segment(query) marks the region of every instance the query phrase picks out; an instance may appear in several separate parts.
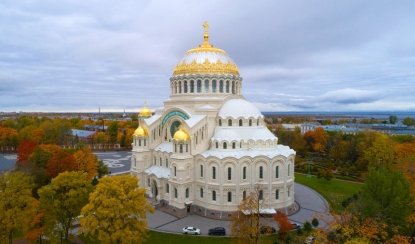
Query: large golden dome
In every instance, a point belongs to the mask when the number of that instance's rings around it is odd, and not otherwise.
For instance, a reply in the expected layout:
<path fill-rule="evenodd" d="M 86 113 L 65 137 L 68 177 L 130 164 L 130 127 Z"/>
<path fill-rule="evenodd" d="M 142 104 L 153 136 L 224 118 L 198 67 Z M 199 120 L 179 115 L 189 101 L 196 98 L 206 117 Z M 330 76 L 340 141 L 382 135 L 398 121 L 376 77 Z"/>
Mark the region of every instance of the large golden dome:
<path fill-rule="evenodd" d="M 239 76 L 239 69 L 229 56 L 225 51 L 214 46 L 209 43 L 208 24 L 205 22 L 203 26 L 205 30 L 204 33 L 204 40 L 202 44 L 195 48 L 189 50 L 185 53 L 185 57 L 177 64 L 173 72 L 173 75 L 200 74 L 228 74 L 235 75 Z"/>
<path fill-rule="evenodd" d="M 147 132 L 146 131 L 143 127 L 139 126 L 135 131 L 133 135 L 139 137 L 143 137 L 147 136 Z"/>

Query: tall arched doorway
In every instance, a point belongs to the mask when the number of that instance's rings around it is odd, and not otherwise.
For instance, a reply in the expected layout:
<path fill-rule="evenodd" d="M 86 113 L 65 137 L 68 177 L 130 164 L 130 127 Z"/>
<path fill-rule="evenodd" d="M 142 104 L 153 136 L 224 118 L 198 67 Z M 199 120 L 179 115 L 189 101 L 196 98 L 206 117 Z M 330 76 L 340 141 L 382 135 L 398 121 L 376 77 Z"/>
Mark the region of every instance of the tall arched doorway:
<path fill-rule="evenodd" d="M 156 180 L 152 180 L 151 188 L 151 192 L 154 200 L 157 200 L 158 193 L 158 189 Z"/>

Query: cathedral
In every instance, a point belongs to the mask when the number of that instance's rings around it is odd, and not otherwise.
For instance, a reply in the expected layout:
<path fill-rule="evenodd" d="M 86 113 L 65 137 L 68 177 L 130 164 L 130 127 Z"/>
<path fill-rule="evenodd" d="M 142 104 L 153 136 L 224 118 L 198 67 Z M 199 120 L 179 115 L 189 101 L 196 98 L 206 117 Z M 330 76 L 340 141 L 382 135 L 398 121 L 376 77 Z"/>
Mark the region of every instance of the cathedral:
<path fill-rule="evenodd" d="M 189 213 L 193 213 L 218 219 L 227 218 L 231 212 L 236 211 L 241 201 L 253 191 L 257 192 L 263 213 L 273 213 L 277 209 L 288 208 L 294 204 L 294 165 L 295 151 L 286 146 L 278 144 L 278 139 L 267 128 L 262 113 L 242 96 L 242 78 L 236 65 L 225 51 L 210 44 L 207 23 L 204 23 L 203 43 L 187 51 L 182 59 L 176 66 L 170 79 L 170 96 L 164 103 L 164 107 L 153 114 L 149 108 L 143 107 L 139 113 L 139 125 L 133 135 L 131 174 L 137 176 L 153 203 L 174 214 L 183 216 Z"/>

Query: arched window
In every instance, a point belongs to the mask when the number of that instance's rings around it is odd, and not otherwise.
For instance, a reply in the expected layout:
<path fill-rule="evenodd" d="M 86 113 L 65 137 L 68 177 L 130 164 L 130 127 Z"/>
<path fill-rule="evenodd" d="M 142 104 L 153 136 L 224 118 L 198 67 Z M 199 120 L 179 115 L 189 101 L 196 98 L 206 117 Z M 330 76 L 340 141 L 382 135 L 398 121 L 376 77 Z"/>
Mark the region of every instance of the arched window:
<path fill-rule="evenodd" d="M 232 179 L 232 168 L 230 167 L 228 167 L 228 173 L 227 171 L 228 175 L 227 179 L 228 177 L 228 180 L 230 180 Z"/>
<path fill-rule="evenodd" d="M 203 188 L 200 188 L 200 198 L 203 198 L 204 193 Z"/>
<path fill-rule="evenodd" d="M 183 144 L 179 144 L 179 152 L 182 153 L 183 153 Z"/>
<path fill-rule="evenodd" d="M 275 199 L 278 200 L 279 198 L 279 189 L 276 189 L 275 194 Z"/>
<path fill-rule="evenodd" d="M 212 93 L 216 93 L 217 91 L 217 81 L 216 80 L 212 80 Z"/>
<path fill-rule="evenodd" d="M 154 160 L 153 164 L 156 165 L 156 157 L 153 158 Z"/>
<path fill-rule="evenodd" d="M 223 90 L 224 87 L 223 84 L 223 80 L 220 80 L 219 83 L 219 92 L 222 93 L 224 92 L 224 88 Z"/>
<path fill-rule="evenodd" d="M 174 176 L 177 176 L 177 169 L 175 165 L 174 168 Z"/>
<path fill-rule="evenodd" d="M 249 126 L 252 126 L 252 119 L 249 119 Z"/>
<path fill-rule="evenodd" d="M 232 148 L 235 149 L 236 147 L 236 143 L 234 142 L 232 142 Z"/>
<path fill-rule="evenodd" d="M 202 87 L 202 81 L 201 80 L 197 80 L 197 93 L 201 93 Z"/>
<path fill-rule="evenodd" d="M 204 82 L 205 84 L 205 93 L 209 93 L 209 80 L 206 79 Z"/>
<path fill-rule="evenodd" d="M 257 126 L 259 126 L 259 119 L 257 119 Z"/>
<path fill-rule="evenodd" d="M 259 200 L 263 200 L 263 190 L 260 190 L 259 193 L 259 197 L 258 198 Z"/>
<path fill-rule="evenodd" d="M 185 198 L 189 198 L 189 188 L 186 188 L 185 193 Z"/>
<path fill-rule="evenodd" d="M 279 178 L 279 166 L 276 166 L 275 169 L 275 178 Z"/>
<path fill-rule="evenodd" d="M 139 144 L 138 142 L 139 146 L 141 146 L 141 139 L 138 140 Z"/>
<path fill-rule="evenodd" d="M 212 191 L 212 200 L 215 201 L 216 201 L 216 191 Z"/>
<path fill-rule="evenodd" d="M 247 167 L 243 167 L 243 179 L 245 180 L 246 179 L 246 175 Z"/>
<path fill-rule="evenodd" d="M 169 193 L 169 185 L 170 184 L 166 183 L 166 193 Z"/>
<path fill-rule="evenodd" d="M 229 191 L 227 195 L 228 195 L 227 199 L 228 197 L 228 202 L 232 202 L 232 193 L 230 192 Z"/>
<path fill-rule="evenodd" d="M 166 157 L 165 165 L 167 169 L 168 167 L 168 159 Z"/>
<path fill-rule="evenodd" d="M 291 164 L 288 164 L 288 170 L 287 168 L 288 174 L 289 177 L 290 175 L 290 168 Z"/>
<path fill-rule="evenodd" d="M 191 80 L 190 83 L 190 93 L 194 93 L 194 80 Z"/>
<path fill-rule="evenodd" d="M 288 199 L 290 196 L 291 187 L 288 187 L 287 192 Z"/>
<path fill-rule="evenodd" d="M 174 151 L 177 152 L 177 144 L 174 144 Z"/>
<path fill-rule="evenodd" d="M 232 120 L 230 118 L 228 121 L 228 126 L 232 126 Z"/>
<path fill-rule="evenodd" d="M 243 122 L 241 118 L 239 121 L 239 126 L 242 126 L 243 124 Z"/>
<path fill-rule="evenodd" d="M 263 166 L 260 166 L 259 169 L 259 178 L 262 179 L 263 179 Z"/>
<path fill-rule="evenodd" d="M 186 144 L 186 152 L 188 152 L 188 144 Z"/>
<path fill-rule="evenodd" d="M 200 177 L 203 177 L 203 165 L 200 165 Z"/>
<path fill-rule="evenodd" d="M 179 93 L 182 93 L 182 88 L 181 81 L 178 82 Z"/>
<path fill-rule="evenodd" d="M 225 141 L 223 144 L 223 149 L 227 149 L 227 143 Z"/>
<path fill-rule="evenodd" d="M 246 198 L 246 191 L 243 191 L 243 200 L 247 199 Z"/>
<path fill-rule="evenodd" d="M 212 168 L 212 179 L 216 179 L 216 168 L 214 165 Z"/>
<path fill-rule="evenodd" d="M 220 147 L 219 146 L 217 141 L 215 144 L 216 144 L 216 148 Z"/>
<path fill-rule="evenodd" d="M 226 93 L 229 93 L 229 80 L 227 80 L 226 83 Z"/>
<path fill-rule="evenodd" d="M 174 188 L 174 197 L 177 198 L 178 198 L 178 193 L 177 188 Z"/>
<path fill-rule="evenodd" d="M 187 81 L 184 81 L 184 93 L 187 93 L 188 91 L 188 85 Z"/>
<path fill-rule="evenodd" d="M 222 122 L 220 118 L 219 120 L 218 123 L 219 121 L 219 126 L 222 126 Z"/>
<path fill-rule="evenodd" d="M 162 165 L 162 158 L 160 157 L 159 162 L 160 168 Z"/>
<path fill-rule="evenodd" d="M 235 94 L 236 92 L 236 85 L 235 81 L 232 81 L 232 94 Z"/>

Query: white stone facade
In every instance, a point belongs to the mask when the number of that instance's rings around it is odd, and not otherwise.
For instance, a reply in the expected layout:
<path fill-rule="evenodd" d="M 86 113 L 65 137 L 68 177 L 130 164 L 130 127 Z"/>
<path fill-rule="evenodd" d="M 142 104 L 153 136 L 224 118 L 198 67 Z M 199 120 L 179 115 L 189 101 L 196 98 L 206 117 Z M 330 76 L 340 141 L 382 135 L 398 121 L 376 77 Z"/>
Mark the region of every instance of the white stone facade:
<path fill-rule="evenodd" d="M 278 144 L 278 140 L 267 128 L 262 115 L 256 107 L 245 100 L 241 94 L 242 78 L 237 74 L 224 72 L 215 74 L 199 72 L 175 75 L 170 80 L 170 97 L 164 104 L 164 108 L 158 110 L 150 117 L 140 119 L 141 132 L 135 135 L 133 144 L 131 174 L 138 176 L 148 195 L 156 202 L 163 202 L 181 211 L 191 205 L 200 207 L 205 210 L 231 212 L 236 210 L 244 196 L 257 189 L 262 190 L 263 207 L 278 209 L 290 206 L 294 203 L 294 163 L 295 151 L 286 146 Z M 210 52 L 202 49 L 187 54 L 183 60 L 188 64 L 197 62 L 210 64 L 224 60 L 231 61 L 226 53 L 219 55 L 214 51 Z M 179 128 L 187 134 L 187 138 L 176 138 L 176 133 Z"/>

